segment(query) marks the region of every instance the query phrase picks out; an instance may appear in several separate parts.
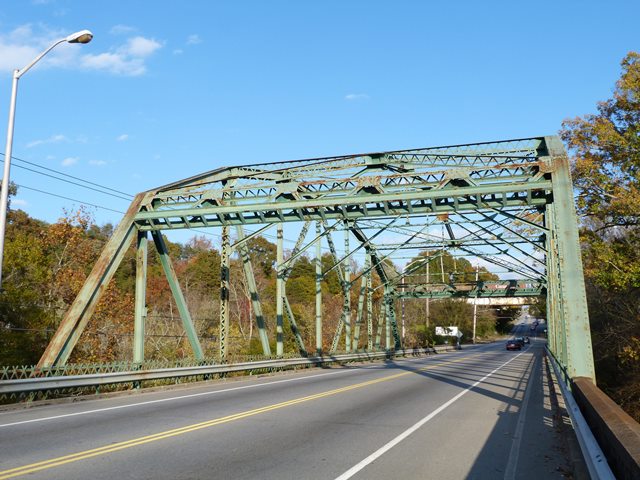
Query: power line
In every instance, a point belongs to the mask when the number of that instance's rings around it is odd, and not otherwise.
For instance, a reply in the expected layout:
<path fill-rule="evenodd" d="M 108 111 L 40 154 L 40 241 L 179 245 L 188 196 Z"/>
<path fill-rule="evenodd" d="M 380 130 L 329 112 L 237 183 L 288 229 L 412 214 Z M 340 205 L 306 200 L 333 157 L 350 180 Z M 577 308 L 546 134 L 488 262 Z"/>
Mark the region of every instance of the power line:
<path fill-rule="evenodd" d="M 118 195 L 100 190 L 52 175 L 19 165 L 15 165 L 16 167 L 63 182 L 81 187 L 99 193 L 112 196 L 121 200 L 131 200 L 134 196 L 130 194 L 78 177 L 32 162 L 21 159 L 12 155 L 12 160 L 24 163 L 69 178 L 106 190 L 117 193 Z M 124 214 L 125 212 L 85 201 L 71 198 L 36 188 L 15 184 L 22 188 L 58 198 L 89 206 L 103 210 L 110 211 L 115 213 Z M 188 229 L 194 232 L 220 239 L 222 235 L 200 230 Z M 264 238 L 275 240 L 277 239 L 275 235 L 263 234 Z M 294 240 L 285 238 L 284 241 L 288 243 L 295 244 Z M 124 198 L 119 195 L 124 195 L 129 198 Z M 324 246 L 322 250 L 329 251 Z M 4 163 L 4 157 L 0 162 Z M 4 153 L 0 153 L 3 157 Z"/>
<path fill-rule="evenodd" d="M 126 196 L 133 199 L 133 195 L 87 180 L 82 178 L 67 174 L 63 172 L 47 167 L 41 165 L 34 162 L 27 161 L 19 158 L 12 155 L 12 160 L 24 163 L 48 171 L 76 180 L 98 187 L 103 189 L 112 191 L 112 192 Z M 43 173 L 28 169 L 25 167 L 19 167 L 44 175 Z M 66 181 L 55 177 L 51 177 L 62 181 Z M 5 153 L 0 153 L 4 157 Z M 4 158 L 0 161 L 4 163 Z"/>
<path fill-rule="evenodd" d="M 82 204 L 109 211 L 117 213 L 124 214 L 124 212 L 95 204 L 75 199 L 34 188 L 23 185 L 16 184 L 18 187 L 33 191 L 51 196 L 70 201 Z"/>
<path fill-rule="evenodd" d="M 114 194 L 113 193 L 102 191 L 88 185 L 86 185 L 61 178 L 45 173 L 19 165 L 15 165 L 16 168 L 20 168 L 44 176 L 64 182 L 73 185 L 90 190 L 94 192 L 100 193 L 114 197 L 118 199 L 129 201 L 132 199 Z"/>

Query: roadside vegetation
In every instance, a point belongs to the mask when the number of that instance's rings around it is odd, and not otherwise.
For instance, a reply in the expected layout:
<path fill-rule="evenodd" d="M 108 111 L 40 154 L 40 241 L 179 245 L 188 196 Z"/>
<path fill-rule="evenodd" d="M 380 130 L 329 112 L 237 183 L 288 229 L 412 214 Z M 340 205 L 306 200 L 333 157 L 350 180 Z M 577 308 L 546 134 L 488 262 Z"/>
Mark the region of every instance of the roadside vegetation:
<path fill-rule="evenodd" d="M 6 245 L 4 287 L 0 302 L 0 365 L 29 365 L 37 362 L 54 332 L 85 281 L 113 230 L 113 225 L 96 226 L 87 210 L 68 212 L 56 223 L 48 224 L 30 217 L 22 210 L 9 210 Z M 113 362 L 132 359 L 135 271 L 135 255 L 133 247 L 128 252 L 72 355 L 71 363 Z M 195 236 L 184 245 L 167 241 L 171 257 L 207 358 L 218 355 L 220 256 L 217 237 Z M 189 357 L 191 350 L 176 307 L 157 255 L 152 247 L 149 252 L 145 359 L 171 361 Z M 408 299 L 396 303 L 396 316 L 400 324 L 403 302 L 407 347 L 418 347 L 447 341 L 434 335 L 435 326 L 458 326 L 468 342 L 472 335 L 472 305 L 460 300 L 430 300 L 429 326 L 426 321 L 426 304 L 424 299 Z M 231 355 L 258 355 L 262 353 L 252 314 L 252 306 L 240 259 L 236 256 L 231 258 L 230 280 L 230 327 L 228 348 Z M 287 296 L 305 344 L 311 352 L 315 347 L 315 260 L 302 256 L 294 265 L 287 284 Z M 255 237 L 248 244 L 269 337 L 275 339 L 276 245 L 263 237 Z M 328 352 L 341 314 L 343 302 L 340 280 L 334 268 L 322 282 L 323 314 L 323 349 Z M 475 269 L 465 258 L 455 258 L 444 252 L 441 259 L 431 262 L 430 279 L 431 283 L 470 282 L 475 281 Z M 508 323 L 518 312 L 478 308 L 477 336 L 485 339 L 508 329 Z M 383 289 L 376 289 L 374 294 L 373 337 L 378 333 Z M 297 347 L 285 315 L 285 353 L 296 353 Z M 366 309 L 361 322 L 359 348 L 366 348 L 367 342 Z M 359 290 L 358 285 L 352 288 L 352 322 L 355 326 Z M 328 271 L 335 261 L 328 252 L 322 257 L 323 271 Z M 352 261 L 353 279 L 362 272 L 363 266 Z M 482 267 L 479 279 L 496 279 Z M 381 328 L 381 346 L 385 344 L 385 330 Z M 373 274 L 374 289 L 381 284 Z"/>
<path fill-rule="evenodd" d="M 596 113 L 566 120 L 561 131 L 561 135 L 572 156 L 574 185 L 577 193 L 577 204 L 582 223 L 581 240 L 598 386 L 640 422 L 640 52 L 631 52 L 621 62 L 622 73 L 614 88 L 612 97 L 597 104 Z"/>

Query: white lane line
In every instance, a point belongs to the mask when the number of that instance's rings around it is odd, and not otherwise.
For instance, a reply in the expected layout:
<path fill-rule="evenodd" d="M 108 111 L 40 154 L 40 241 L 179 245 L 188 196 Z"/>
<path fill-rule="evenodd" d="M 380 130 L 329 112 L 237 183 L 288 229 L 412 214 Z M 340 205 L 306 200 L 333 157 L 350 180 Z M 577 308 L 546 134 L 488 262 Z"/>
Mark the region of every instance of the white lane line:
<path fill-rule="evenodd" d="M 504 480 L 514 480 L 516 477 L 516 472 L 522 440 L 525 424 L 527 407 L 533 390 L 532 386 L 536 380 L 533 375 L 537 375 L 538 365 L 535 355 L 532 360 L 534 361 L 520 409 L 513 441 L 505 471 Z"/>
<path fill-rule="evenodd" d="M 467 388 L 443 404 L 435 410 L 389 442 L 335 479 L 336 480 L 347 480 L 383 455 L 412 434 L 471 390 L 524 353 L 524 351 L 501 365 Z"/>
<path fill-rule="evenodd" d="M 277 384 L 306 380 L 324 376 L 358 372 L 362 370 L 374 370 L 380 368 L 375 366 L 373 367 L 362 367 L 354 369 L 349 369 L 332 372 L 328 372 L 305 376 L 262 383 L 229 388 L 221 390 L 203 392 L 192 394 L 153 400 L 148 401 L 103 408 L 39 418 L 8 423 L 4 424 L 0 424 L 0 428 L 8 427 L 32 423 L 48 421 L 103 412 L 167 402 L 219 394 L 228 392 L 261 387 Z M 425 357 L 414 359 L 403 359 L 404 362 L 413 362 L 423 360 L 429 360 L 438 357 Z"/>

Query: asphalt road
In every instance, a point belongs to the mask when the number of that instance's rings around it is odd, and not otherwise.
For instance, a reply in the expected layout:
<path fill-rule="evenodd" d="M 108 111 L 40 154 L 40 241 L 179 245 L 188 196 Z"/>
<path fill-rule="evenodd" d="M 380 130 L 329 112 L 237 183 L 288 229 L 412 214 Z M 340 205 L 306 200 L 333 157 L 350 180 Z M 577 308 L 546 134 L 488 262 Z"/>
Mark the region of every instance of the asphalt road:
<path fill-rule="evenodd" d="M 0 479 L 23 477 L 38 479 L 383 479 L 395 478 L 424 479 L 496 478 L 516 479 L 562 478 L 568 468 L 549 390 L 541 340 L 532 338 L 532 343 L 520 352 L 506 352 L 504 342 L 465 347 L 460 351 L 419 358 L 187 386 L 176 389 L 0 412 Z"/>

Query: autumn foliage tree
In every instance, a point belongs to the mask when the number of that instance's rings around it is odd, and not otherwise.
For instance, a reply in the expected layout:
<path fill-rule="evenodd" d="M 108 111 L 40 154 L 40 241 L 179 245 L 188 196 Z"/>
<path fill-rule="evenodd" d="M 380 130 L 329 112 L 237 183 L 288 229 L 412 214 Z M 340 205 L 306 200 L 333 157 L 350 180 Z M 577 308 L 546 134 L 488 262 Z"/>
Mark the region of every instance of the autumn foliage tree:
<path fill-rule="evenodd" d="M 631 52 L 621 61 L 622 73 L 610 99 L 597 103 L 597 113 L 564 121 L 561 135 L 573 156 L 574 185 L 578 193 L 578 209 L 583 218 L 581 236 L 598 384 L 615 400 L 640 421 L 640 160 L 640 52 Z"/>

